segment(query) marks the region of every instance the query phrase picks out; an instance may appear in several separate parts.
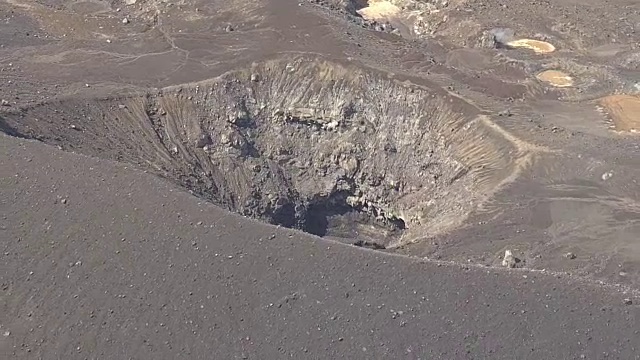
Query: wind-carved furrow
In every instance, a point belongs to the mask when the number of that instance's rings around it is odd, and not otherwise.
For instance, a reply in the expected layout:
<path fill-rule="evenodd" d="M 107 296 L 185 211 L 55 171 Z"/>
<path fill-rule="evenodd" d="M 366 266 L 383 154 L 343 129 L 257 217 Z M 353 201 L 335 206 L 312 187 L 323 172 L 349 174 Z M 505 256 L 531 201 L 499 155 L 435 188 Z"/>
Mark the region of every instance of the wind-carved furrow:
<path fill-rule="evenodd" d="M 196 195 L 246 216 L 324 236 L 349 239 L 373 248 L 397 246 L 415 239 L 448 231 L 460 225 L 471 212 L 517 171 L 525 152 L 517 144 L 489 125 L 472 106 L 438 89 L 418 89 L 388 79 L 376 73 L 326 62 L 300 58 L 288 61 L 271 61 L 203 82 L 166 88 L 156 92 L 122 98 L 61 100 L 6 114 L 3 120 L 4 131 L 39 140 L 75 152 L 134 164 L 179 184 Z"/>

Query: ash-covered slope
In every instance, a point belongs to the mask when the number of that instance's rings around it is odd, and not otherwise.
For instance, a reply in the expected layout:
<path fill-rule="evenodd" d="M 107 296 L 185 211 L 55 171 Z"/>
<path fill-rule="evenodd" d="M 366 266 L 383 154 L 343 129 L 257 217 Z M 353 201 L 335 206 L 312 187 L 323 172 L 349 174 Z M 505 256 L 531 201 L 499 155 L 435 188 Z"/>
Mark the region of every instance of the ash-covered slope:
<path fill-rule="evenodd" d="M 381 359 L 397 358 L 422 359 L 568 359 L 593 358 L 636 359 L 638 354 L 640 313 L 632 294 L 623 294 L 618 287 L 602 287 L 574 278 L 524 270 L 488 269 L 472 265 L 440 265 L 416 259 L 359 249 L 246 219 L 204 202 L 157 178 L 123 165 L 58 151 L 43 144 L 0 135 L 0 206 L 3 215 L 0 219 L 0 359 L 62 358 L 147 359 L 213 358 L 238 359 L 318 358 Z M 624 305 L 628 297 L 634 304 Z"/>

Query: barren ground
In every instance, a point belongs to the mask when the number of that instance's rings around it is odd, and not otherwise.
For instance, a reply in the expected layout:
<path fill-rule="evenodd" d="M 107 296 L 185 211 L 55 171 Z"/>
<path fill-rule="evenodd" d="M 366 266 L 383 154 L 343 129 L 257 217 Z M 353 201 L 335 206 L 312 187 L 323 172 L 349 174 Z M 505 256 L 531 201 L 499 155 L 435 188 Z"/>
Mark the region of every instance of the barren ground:
<path fill-rule="evenodd" d="M 2 253 L 0 269 L 0 351 L 9 358 L 445 358 L 638 358 L 640 339 L 636 293 L 640 286 L 640 7 L 636 1 L 411 1 L 210 1 L 9 1 L 0 3 L 0 86 Z M 501 265 L 506 249 L 518 259 L 508 269 Z"/>

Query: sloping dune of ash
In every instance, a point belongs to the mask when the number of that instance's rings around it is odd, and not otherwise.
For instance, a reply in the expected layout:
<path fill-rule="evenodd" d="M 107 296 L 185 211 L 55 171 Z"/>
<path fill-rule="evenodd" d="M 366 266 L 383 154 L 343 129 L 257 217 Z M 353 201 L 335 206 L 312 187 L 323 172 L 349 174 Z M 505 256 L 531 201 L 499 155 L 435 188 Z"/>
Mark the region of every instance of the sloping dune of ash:
<path fill-rule="evenodd" d="M 599 357 L 608 354 L 614 358 L 631 359 L 637 356 L 640 339 L 638 306 L 624 304 L 633 297 L 615 288 L 607 288 L 561 276 L 537 272 L 501 270 L 434 263 L 362 249 L 263 224 L 231 213 L 201 200 L 161 179 L 123 165 L 54 150 L 43 144 L 1 136 L 0 165 L 2 172 L 2 265 L 0 272 L 0 349 L 5 359 L 61 358 L 158 359 L 197 358 L 439 358 L 443 359 L 488 358 L 498 359 Z"/>

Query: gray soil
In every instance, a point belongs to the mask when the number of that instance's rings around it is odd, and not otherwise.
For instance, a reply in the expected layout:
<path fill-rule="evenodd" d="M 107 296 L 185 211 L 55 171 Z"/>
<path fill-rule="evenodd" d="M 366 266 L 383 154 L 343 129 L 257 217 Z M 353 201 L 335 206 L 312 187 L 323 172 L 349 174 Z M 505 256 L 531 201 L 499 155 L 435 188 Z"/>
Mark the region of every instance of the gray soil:
<path fill-rule="evenodd" d="M 640 4 L 619 0 L 609 4 L 563 0 L 533 2 L 392 0 L 400 14 L 379 20 L 361 18 L 366 1 L 319 0 L 290 3 L 275 0 L 82 2 L 13 0 L 0 4 L 0 172 L 1 176 L 0 353 L 9 358 L 409 358 L 477 359 L 482 358 L 640 358 L 637 290 L 640 286 L 640 151 L 638 134 L 612 131 L 611 116 L 598 107 L 598 98 L 612 94 L 640 95 Z M 537 73 L 547 69 L 565 71 L 575 80 L 571 87 L 557 88 L 536 79 Z M 507 45 L 519 37 L 551 42 L 557 50 L 541 54 Z M 509 269 L 501 266 L 506 249 L 516 256 Z"/>
<path fill-rule="evenodd" d="M 565 276 L 526 271 L 508 271 L 464 265 L 443 264 L 367 250 L 315 238 L 296 231 L 264 225 L 227 212 L 157 178 L 123 165 L 58 151 L 41 144 L 1 136 L 2 163 L 3 235 L 1 284 L 0 347 L 5 359 L 35 359 L 134 358 L 141 359 L 213 358 L 239 359 L 320 358 L 525 359 L 638 358 L 640 314 L 636 305 L 625 305 L 623 300 L 634 296 L 616 287 L 606 287 Z"/>

